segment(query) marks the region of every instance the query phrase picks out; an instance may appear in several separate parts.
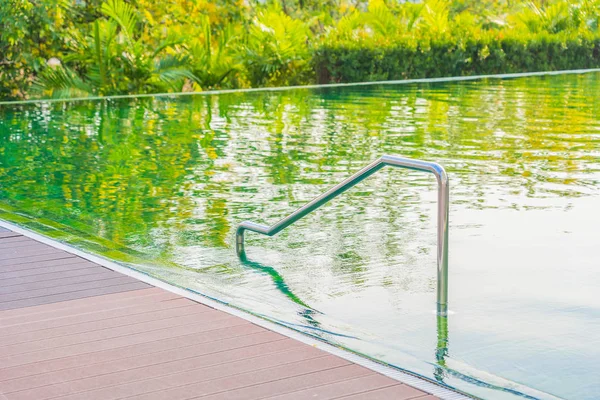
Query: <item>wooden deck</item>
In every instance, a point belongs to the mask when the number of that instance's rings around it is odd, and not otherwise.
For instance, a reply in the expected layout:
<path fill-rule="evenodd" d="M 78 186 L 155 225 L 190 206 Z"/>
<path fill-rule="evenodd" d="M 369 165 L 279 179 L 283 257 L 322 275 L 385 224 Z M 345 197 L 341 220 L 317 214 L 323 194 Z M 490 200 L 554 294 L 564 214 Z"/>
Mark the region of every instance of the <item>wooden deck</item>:
<path fill-rule="evenodd" d="M 49 399 L 197 399 L 370 399 L 409 399 L 432 400 L 436 397 L 319 349 L 261 327 L 248 321 L 134 279 L 69 253 L 0 227 L 0 400 Z"/>

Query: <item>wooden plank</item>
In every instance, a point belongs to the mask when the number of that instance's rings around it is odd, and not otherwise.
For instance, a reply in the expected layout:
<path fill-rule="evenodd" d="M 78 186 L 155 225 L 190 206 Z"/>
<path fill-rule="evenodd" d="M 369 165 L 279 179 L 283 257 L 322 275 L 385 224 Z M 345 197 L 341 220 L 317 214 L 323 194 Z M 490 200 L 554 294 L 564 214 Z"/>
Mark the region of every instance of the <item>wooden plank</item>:
<path fill-rule="evenodd" d="M 50 247 L 46 245 L 23 236 L 11 238 L 0 240 L 0 248 L 2 251 L 12 249 L 20 249 L 28 247 L 41 246 L 45 246 Z"/>
<path fill-rule="evenodd" d="M 106 269 L 89 261 L 74 255 L 70 255 L 67 257 L 48 257 L 42 260 L 38 259 L 32 259 L 30 262 L 28 259 L 20 260 L 15 263 L 7 263 L 4 265 L 0 266 L 0 273 L 19 272 L 29 270 L 36 270 L 35 274 L 47 273 L 46 269 L 53 266 L 66 265 L 76 263 L 88 263 L 98 268 Z"/>
<path fill-rule="evenodd" d="M 203 398 L 214 400 L 234 399 L 244 400 L 264 398 L 274 393 L 286 393 L 297 390 L 336 382 L 345 381 L 357 377 L 374 375 L 373 372 L 365 368 L 355 365 L 349 365 L 339 368 L 333 368 L 322 371 L 279 379 L 275 379 L 267 382 L 256 385 L 250 385 L 233 390 L 225 390 Z M 190 397 L 195 399 L 195 396 Z"/>
<path fill-rule="evenodd" d="M 34 254 L 37 250 L 43 250 L 48 249 L 55 250 L 59 250 L 59 249 L 34 240 L 27 238 L 23 241 L 12 242 L 12 246 L 9 246 L 2 249 L 2 252 L 0 252 L 0 257 L 21 253 L 25 251 L 29 251 Z M 24 244 L 27 246 L 24 248 L 20 248 Z M 0 245 L 7 246 L 1 242 L 0 241 Z"/>
<path fill-rule="evenodd" d="M 15 236 L 11 236 L 3 237 L 5 238 L 0 237 L 0 246 L 9 246 L 13 243 L 17 243 L 33 241 L 29 238 L 24 236 L 18 235 Z"/>
<path fill-rule="evenodd" d="M 202 320 L 192 323 L 182 323 L 176 326 L 170 326 L 160 329 L 156 329 L 146 332 L 140 332 L 129 335 L 125 334 L 91 342 L 78 343 L 74 345 L 65 347 L 50 348 L 40 351 L 19 354 L 4 358 L 3 363 L 3 367 L 0 371 L 0 377 L 3 376 L 3 370 L 10 367 L 40 362 L 98 351 L 111 349 L 149 341 L 155 341 L 165 339 L 171 337 L 173 331 L 178 331 L 182 334 L 196 333 L 228 327 L 248 323 L 225 314 L 221 315 L 208 314 L 214 320 L 209 320 L 205 316 Z"/>
<path fill-rule="evenodd" d="M 87 398 L 115 399 L 138 393 L 140 382 L 146 383 L 174 375 L 188 375 L 194 380 L 209 380 L 215 377 L 220 377 L 227 371 L 248 371 L 265 366 L 279 365 L 288 362 L 310 359 L 323 356 L 321 352 L 306 345 L 306 348 L 296 347 L 277 352 L 270 352 L 251 358 L 226 362 L 213 355 L 214 364 L 207 366 L 202 365 L 205 361 L 201 357 L 186 359 L 182 362 L 170 363 L 161 363 L 141 368 L 127 370 L 116 373 L 101 375 L 96 375 L 86 379 L 71 380 L 60 384 L 55 383 L 51 387 L 45 386 L 14 393 L 5 392 L 10 400 L 33 399 L 42 400 L 60 396 L 77 395 Z"/>
<path fill-rule="evenodd" d="M 9 310 L 46 304 L 88 297 L 94 297 L 100 295 L 148 288 L 149 285 L 138 281 L 114 286 L 96 288 L 85 291 L 64 293 L 13 301 L 0 303 L 0 310 Z"/>
<path fill-rule="evenodd" d="M 409 386 L 400 383 L 396 385 L 361 393 L 343 397 L 344 400 L 397 400 L 422 399 L 425 393 Z"/>
<path fill-rule="evenodd" d="M 397 381 L 382 375 L 373 373 L 371 374 L 355 378 L 322 385 L 314 385 L 305 389 L 290 391 L 286 393 L 273 395 L 265 398 L 271 400 L 300 400 L 311 399 L 326 400 L 335 399 L 354 394 L 358 394 L 399 384 Z"/>
<path fill-rule="evenodd" d="M 46 360 L 27 362 L 13 366 L 7 365 L 0 368 L 0 382 L 43 373 L 126 358 L 162 351 L 167 349 L 171 350 L 197 343 L 205 343 L 218 341 L 228 337 L 241 336 L 265 330 L 238 318 L 233 318 L 212 323 L 208 326 L 201 324 L 179 326 L 167 331 L 154 331 L 149 334 L 133 338 L 123 337 L 108 343 L 102 343 L 94 348 L 76 349 L 83 351 L 58 352 L 49 356 Z"/>
<path fill-rule="evenodd" d="M 25 322 L 16 324 L 4 325 L 0 327 L 0 343 L 7 343 L 11 341 L 10 336 L 20 337 L 22 341 L 32 340 L 38 334 L 42 334 L 46 337 L 52 337 L 54 329 L 64 328 L 69 329 L 74 326 L 84 327 L 101 321 L 137 315 L 196 303 L 188 299 L 172 296 L 164 297 L 170 293 L 161 293 L 153 296 L 154 302 L 143 301 L 134 303 L 125 303 L 114 306 L 109 305 L 105 308 L 92 310 L 87 312 L 78 312 L 61 316 L 46 318 L 42 315 L 40 319 L 31 319 Z"/>
<path fill-rule="evenodd" d="M 10 348 L 20 344 L 25 347 L 25 350 L 17 349 L 16 352 L 26 351 L 30 351 L 52 345 L 49 341 L 54 338 L 65 338 L 77 334 L 90 333 L 90 338 L 93 337 L 93 333 L 101 330 L 130 325 L 142 322 L 151 321 L 159 319 L 165 319 L 202 312 L 203 308 L 187 302 L 168 302 L 168 307 L 161 309 L 154 304 L 154 310 L 136 314 L 131 314 L 121 317 L 100 320 L 83 324 L 68 325 L 55 328 L 41 330 L 13 335 L 1 337 L 0 344 L 0 357 L 3 355 L 11 354 Z"/>
<path fill-rule="evenodd" d="M 108 270 L 99 269 L 92 264 L 85 268 L 49 273 L 44 273 L 0 280 L 0 293 L 3 293 L 5 288 L 7 290 L 15 286 L 23 290 L 30 290 L 55 285 L 60 285 L 60 283 L 75 282 L 75 279 L 84 279 L 88 276 L 106 274 L 108 273 L 119 274 Z"/>
<path fill-rule="evenodd" d="M 188 306 L 186 307 L 166 310 L 162 314 L 163 318 L 160 318 L 160 311 L 157 319 L 146 319 L 138 323 L 119 325 L 111 328 L 101 329 L 69 335 L 65 335 L 53 338 L 44 339 L 7 346 L 0 346 L 0 357 L 4 357 L 8 360 L 12 356 L 16 358 L 34 355 L 33 353 L 42 352 L 47 349 L 57 349 L 63 347 L 67 347 L 72 348 L 76 345 L 85 345 L 93 342 L 102 341 L 107 341 L 111 339 L 117 339 L 124 336 L 132 336 L 152 332 L 156 330 L 167 329 L 182 325 L 202 323 L 217 321 L 229 317 L 210 309 L 201 307 Z"/>
<path fill-rule="evenodd" d="M 29 282 L 4 286 L 0 286 L 0 296 L 16 293 L 35 293 L 35 291 L 48 290 L 54 291 L 62 287 L 99 281 L 114 278 L 121 278 L 124 276 L 113 271 L 94 268 L 92 273 L 59 279 Z"/>
<path fill-rule="evenodd" d="M 66 252 L 43 244 L 39 244 L 37 245 L 28 247 L 21 249 L 9 249 L 11 250 L 4 249 L 0 254 L 0 261 L 16 260 L 29 257 L 28 256 L 52 255 L 57 254 L 70 254 Z"/>
<path fill-rule="evenodd" d="M 48 266 L 44 268 L 30 268 L 18 269 L 21 267 L 28 266 L 28 264 L 19 266 L 16 267 L 14 271 L 6 272 L 0 272 L 0 279 L 6 279 L 6 280 L 14 278 L 29 277 L 38 275 L 42 275 L 50 273 L 70 271 L 93 267 L 93 268 L 98 269 L 94 264 L 76 257 L 72 258 L 66 258 L 55 260 L 49 260 L 48 263 L 54 263 L 55 265 Z"/>
<path fill-rule="evenodd" d="M 49 304 L 36 306 L 18 310 L 7 310 L 0 312 L 0 322 L 5 326 L 21 323 L 30 322 L 38 318 L 47 319 L 80 314 L 81 313 L 109 309 L 112 305 L 112 308 L 118 308 L 132 304 L 139 304 L 145 297 L 161 295 L 168 293 L 172 299 L 179 296 L 166 292 L 160 289 L 151 287 L 143 290 L 98 296 L 94 298 L 84 298 L 56 304 Z"/>
<path fill-rule="evenodd" d="M 21 235 L 13 232 L 7 231 L 3 231 L 5 232 L 0 232 L 0 239 L 16 237 L 23 236 Z"/>
<path fill-rule="evenodd" d="M 245 360 L 233 363 L 188 372 L 168 375 L 85 392 L 85 398 L 89 400 L 110 400 L 133 396 L 142 399 L 166 398 L 174 400 L 209 394 L 214 391 L 231 390 L 254 381 L 257 374 L 262 374 L 265 379 L 272 379 L 266 376 L 296 374 L 325 370 L 349 363 L 334 356 L 324 355 L 318 351 L 310 353 L 293 350 L 285 358 L 269 355 L 260 359 Z M 78 394 L 64 396 L 61 400 L 72 400 L 82 397 Z M 9 396 L 9 400 L 15 399 Z"/>
<path fill-rule="evenodd" d="M 172 372 L 183 371 L 195 368 L 224 364 L 241 359 L 245 359 L 267 354 L 280 352 L 305 345 L 297 341 L 282 337 L 269 331 L 260 330 L 246 335 L 229 337 L 226 335 L 220 340 L 203 343 L 191 344 L 185 347 L 153 353 L 146 353 L 142 355 L 64 369 L 3 381 L 1 385 L 5 393 L 32 389 L 44 386 L 65 384 L 71 388 L 99 388 L 99 382 L 107 379 L 116 384 L 135 380 L 137 376 L 143 375 L 140 379 L 145 379 L 156 371 L 168 369 Z M 86 385 L 90 378 L 97 378 L 94 384 Z"/>
<path fill-rule="evenodd" d="M 112 276 L 108 279 L 99 279 L 95 281 L 89 282 L 55 286 L 48 287 L 39 289 L 8 293 L 4 294 L 0 294 L 0 307 L 3 303 L 20 300 L 37 298 L 60 294 L 83 292 L 97 288 L 101 288 L 132 283 L 138 283 L 140 282 L 128 276 L 120 275 Z"/>
<path fill-rule="evenodd" d="M 55 253 L 47 254 L 35 255 L 31 255 L 23 258 L 0 260 L 0 267 L 11 266 L 26 264 L 33 264 L 39 262 L 54 260 L 64 259 L 69 258 L 79 258 L 72 254 L 65 252 L 60 251 Z M 4 270 L 4 268 L 0 268 L 0 271 Z"/>
<path fill-rule="evenodd" d="M 161 399 L 167 398 L 173 400 L 187 399 L 195 397 L 200 397 L 249 387 L 255 385 L 294 376 L 305 375 L 316 372 L 326 377 L 333 374 L 329 371 L 342 367 L 348 367 L 352 370 L 363 369 L 351 364 L 347 361 L 330 355 L 297 362 L 279 364 L 275 366 L 237 374 L 234 369 L 229 372 L 223 371 L 222 375 L 205 381 L 202 379 L 203 375 L 198 373 L 195 377 L 177 375 L 173 375 L 149 381 L 136 382 L 131 385 L 136 392 L 135 397 L 140 400 Z M 196 378 L 196 383 L 190 380 Z M 93 399 L 97 397 L 89 397 Z"/>

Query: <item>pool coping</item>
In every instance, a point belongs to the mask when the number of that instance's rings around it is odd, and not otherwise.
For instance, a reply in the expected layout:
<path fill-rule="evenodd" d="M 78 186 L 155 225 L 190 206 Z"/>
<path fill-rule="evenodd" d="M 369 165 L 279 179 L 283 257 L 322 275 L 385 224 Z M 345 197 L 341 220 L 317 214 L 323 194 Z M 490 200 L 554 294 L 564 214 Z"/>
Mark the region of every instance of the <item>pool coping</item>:
<path fill-rule="evenodd" d="M 418 389 L 426 392 L 445 400 L 459 400 L 477 398 L 412 374 L 372 360 L 350 351 L 327 343 L 318 339 L 228 305 L 195 292 L 178 287 L 100 256 L 95 255 L 4 220 L 0 218 L 0 226 L 40 242 L 83 258 L 107 268 L 151 285 L 162 289 L 240 318 L 290 338 L 318 348 L 330 354 L 334 355 Z"/>
<path fill-rule="evenodd" d="M 340 83 L 318 84 L 272 87 L 267 87 L 213 90 L 188 92 L 158 93 L 135 94 L 102 96 L 77 97 L 71 98 L 56 98 L 34 99 L 7 101 L 0 101 L 0 106 L 7 105 L 22 105 L 42 103 L 74 102 L 87 101 L 129 99 L 160 97 L 167 97 L 206 96 L 228 94 L 263 92 L 275 92 L 295 90 L 328 89 L 326 88 L 353 87 L 383 85 L 403 85 L 425 83 L 436 83 L 469 81 L 487 79 L 510 79 L 526 77 L 547 76 L 600 72 L 600 68 L 547 71 L 519 72 L 515 73 L 474 75 L 397 80 L 352 82 Z"/>

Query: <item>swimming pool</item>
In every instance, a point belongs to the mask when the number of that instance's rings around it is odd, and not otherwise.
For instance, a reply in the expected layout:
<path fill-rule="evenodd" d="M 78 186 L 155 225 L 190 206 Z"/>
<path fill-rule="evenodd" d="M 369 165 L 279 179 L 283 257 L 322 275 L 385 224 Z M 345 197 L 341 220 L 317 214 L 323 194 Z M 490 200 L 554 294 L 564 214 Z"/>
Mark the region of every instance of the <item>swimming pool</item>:
<path fill-rule="evenodd" d="M 593 399 L 600 393 L 600 299 L 600 258 L 597 253 L 600 210 L 600 72 L 555 76 L 257 92 L 0 105 L 0 217 L 134 267 L 169 282 L 183 286 L 353 350 L 487 399 L 546 398 Z M 386 168 L 273 238 L 247 233 L 248 262 L 240 262 L 235 253 L 234 235 L 237 224 L 246 219 L 270 225 L 383 154 L 389 154 L 440 162 L 450 177 L 450 314 L 447 327 L 435 318 L 436 218 L 436 181 L 431 175 Z"/>

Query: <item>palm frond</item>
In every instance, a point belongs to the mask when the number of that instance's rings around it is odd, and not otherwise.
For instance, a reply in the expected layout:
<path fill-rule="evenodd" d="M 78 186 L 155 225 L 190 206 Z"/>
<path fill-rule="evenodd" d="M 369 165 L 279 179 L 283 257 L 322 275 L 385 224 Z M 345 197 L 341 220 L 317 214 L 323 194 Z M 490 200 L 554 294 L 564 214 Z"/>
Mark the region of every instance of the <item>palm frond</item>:
<path fill-rule="evenodd" d="M 378 34 L 384 36 L 390 35 L 399 30 L 398 22 L 398 18 L 396 17 L 382 0 L 371 1 L 369 5 L 369 12 L 368 25 Z"/>
<path fill-rule="evenodd" d="M 38 94 L 55 98 L 80 97 L 86 97 L 95 94 L 92 87 L 83 80 L 73 71 L 67 67 L 60 66 L 56 68 L 49 68 L 36 78 L 32 86 L 32 91 Z"/>
<path fill-rule="evenodd" d="M 449 28 L 449 17 L 450 5 L 448 0 L 426 0 L 424 4 L 424 8 L 421 14 L 425 28 L 432 33 L 438 34 L 446 32 Z"/>
<path fill-rule="evenodd" d="M 187 79 L 198 82 L 199 80 L 193 73 L 189 67 L 189 58 L 185 56 L 173 55 L 168 55 L 155 61 L 155 66 L 154 75 L 162 82 L 170 86 L 173 86 Z"/>
<path fill-rule="evenodd" d="M 133 6 L 121 0 L 108 0 L 101 5 L 101 12 L 116 22 L 121 27 L 121 31 L 124 35 L 130 46 L 134 47 L 134 34 L 137 22 L 138 22 L 135 10 Z"/>

